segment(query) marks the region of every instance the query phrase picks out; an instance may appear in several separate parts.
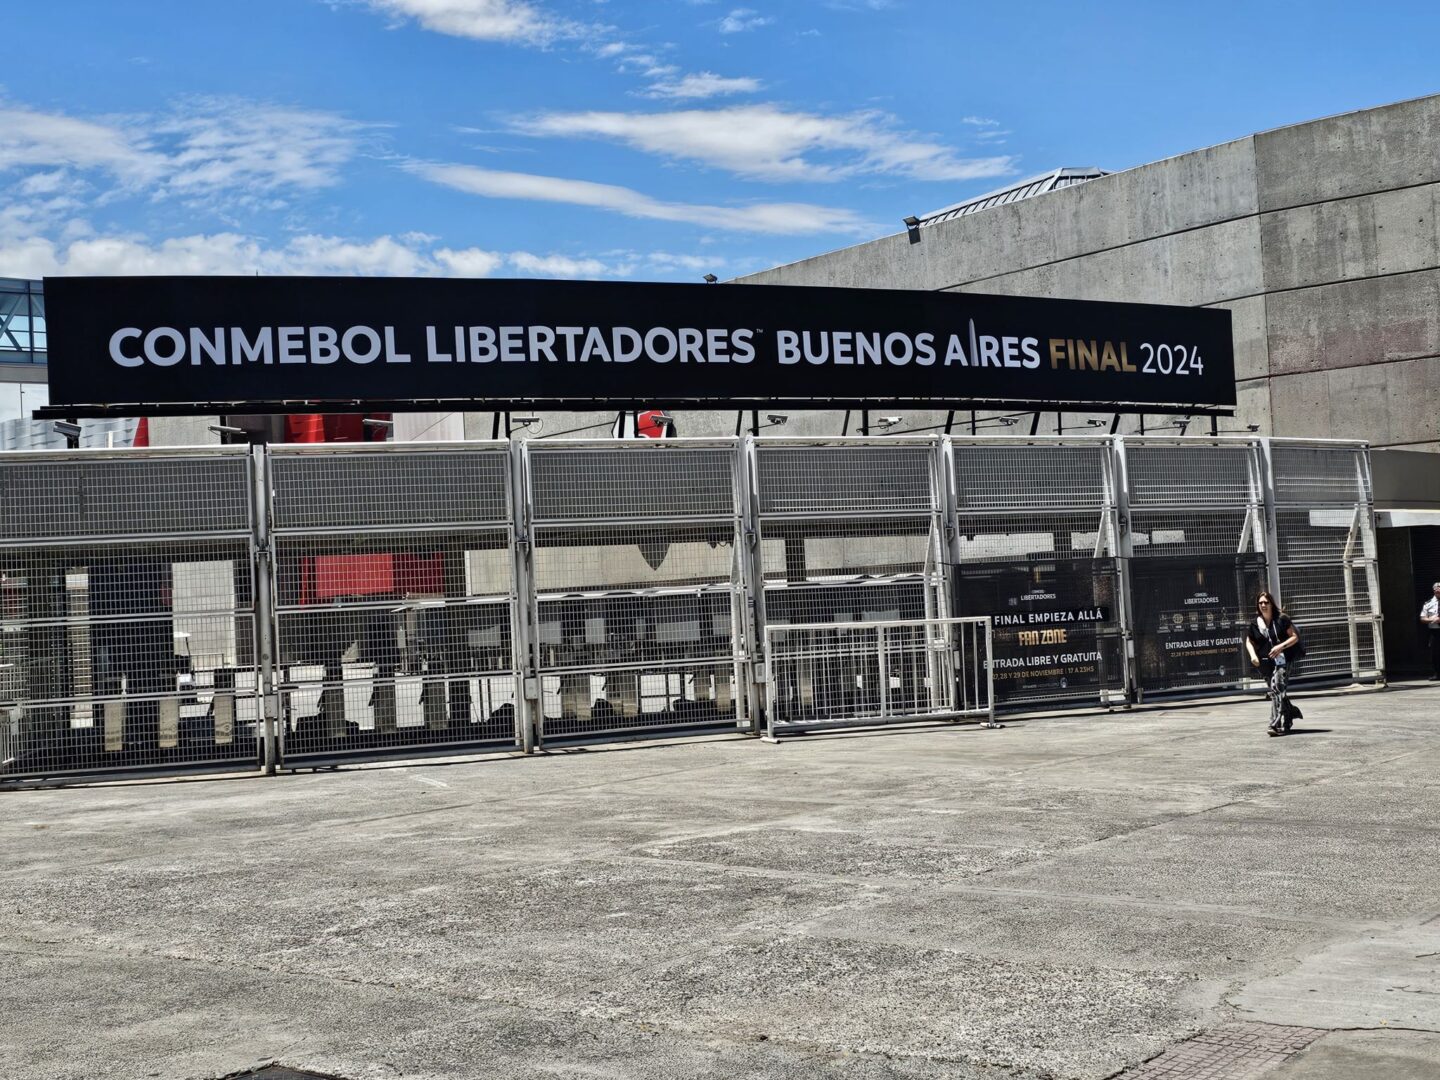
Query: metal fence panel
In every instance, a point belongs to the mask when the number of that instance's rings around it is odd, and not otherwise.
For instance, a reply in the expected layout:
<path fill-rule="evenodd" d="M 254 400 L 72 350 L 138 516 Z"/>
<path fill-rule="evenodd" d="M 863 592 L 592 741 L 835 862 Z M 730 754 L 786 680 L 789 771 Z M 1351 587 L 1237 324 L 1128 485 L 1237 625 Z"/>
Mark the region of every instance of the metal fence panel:
<path fill-rule="evenodd" d="M 250 768 L 258 763 L 259 716 L 250 461 L 246 447 L 192 450 L 101 450 L 0 454 L 0 780 L 212 768 Z"/>
<path fill-rule="evenodd" d="M 1129 514 L 1125 543 L 1136 655 L 1136 683 L 1142 694 L 1245 687 L 1252 674 L 1240 643 L 1266 572 L 1264 489 L 1258 440 L 1221 441 L 1126 437 L 1119 441 Z"/>
<path fill-rule="evenodd" d="M 555 443 L 533 440 L 524 445 L 532 543 L 534 650 L 539 684 L 539 740 L 598 739 L 637 734 L 667 734 L 700 728 L 735 728 L 740 715 L 738 649 L 744 605 L 736 497 L 737 442 L 669 440 L 659 443 Z"/>
<path fill-rule="evenodd" d="M 767 735 L 774 740 L 781 733 L 926 720 L 981 718 L 994 723 L 993 672 L 989 618 L 933 618 L 914 620 L 802 623 L 766 627 L 766 649 L 770 670 L 767 698 Z"/>
<path fill-rule="evenodd" d="M 1379 618 L 1379 594 L 1372 496 L 1368 454 L 1362 446 L 1339 444 L 1316 444 L 1271 439 L 1268 448 L 1274 506 L 1276 590 L 1282 606 L 1298 625 L 1308 653 L 1292 677 L 1295 681 L 1344 678 L 1363 679 L 1380 677 L 1383 670 L 1383 649 Z"/>
<path fill-rule="evenodd" d="M 758 580 L 750 584 L 761 595 L 758 607 L 764 619 L 760 642 L 767 644 L 774 629 L 789 623 L 813 624 L 930 619 L 951 614 L 945 571 L 947 556 L 944 528 L 945 491 L 939 438 L 856 437 L 835 440 L 753 439 Z M 768 696 L 774 695 L 774 665 L 767 652 L 763 671 L 771 678 Z"/>
<path fill-rule="evenodd" d="M 1044 703 L 1092 704 L 1122 698 L 1126 687 L 1124 636 L 1125 621 L 1117 561 L 1116 500 L 1109 441 L 1102 438 L 1074 439 L 951 439 L 955 515 L 954 538 L 951 545 L 957 613 L 993 617 L 997 706 L 1015 708 Z"/>
<path fill-rule="evenodd" d="M 506 444 L 416 444 L 311 447 L 277 446 L 269 450 L 271 544 L 276 658 L 283 763 L 290 766 L 365 756 L 512 748 L 517 745 L 517 680 L 512 643 L 513 598 L 508 449 Z"/>
<path fill-rule="evenodd" d="M 553 741 L 714 730 L 767 714 L 776 728 L 953 715 L 981 700 L 961 675 L 952 646 L 985 670 L 984 708 L 1115 701 L 1115 694 L 1256 686 L 1239 645 L 1266 580 L 1301 626 L 1309 654 L 1297 678 L 1362 678 L 1383 673 L 1368 454 L 1360 444 L 1249 440 L 1009 437 L 960 439 L 903 437 L 286 446 L 0 454 L 0 779 L 253 766 L 265 758 L 267 716 L 290 767 L 401 753 L 530 748 L 536 736 Z M 963 643 L 988 617 L 986 644 Z"/>

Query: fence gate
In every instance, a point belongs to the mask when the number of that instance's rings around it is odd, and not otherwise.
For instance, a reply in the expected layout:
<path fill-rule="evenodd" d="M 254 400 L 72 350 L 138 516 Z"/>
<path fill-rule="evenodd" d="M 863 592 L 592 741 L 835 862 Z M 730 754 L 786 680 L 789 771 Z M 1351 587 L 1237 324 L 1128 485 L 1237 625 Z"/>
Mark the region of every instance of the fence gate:
<path fill-rule="evenodd" d="M 993 616 L 996 702 L 1002 708 L 1047 703 L 1107 703 L 1124 699 L 1128 681 L 1124 633 L 1127 623 L 1118 562 L 1118 496 L 1115 465 L 1109 439 L 1014 438 L 954 439 L 948 444 L 956 522 L 950 547 L 957 613 Z"/>
<path fill-rule="evenodd" d="M 538 740 L 545 742 L 736 727 L 740 714 L 739 634 L 744 609 L 734 440 L 609 441 L 552 443 L 535 438 L 522 444 L 533 579 L 533 654 L 539 694 Z"/>
<path fill-rule="evenodd" d="M 869 437 L 839 440 L 748 439 L 756 504 L 758 608 L 767 639 L 771 628 L 795 624 L 889 622 L 935 619 L 950 615 L 945 579 L 944 488 L 938 438 Z M 802 701 L 819 716 L 844 709 L 851 696 L 847 685 L 802 666 L 788 670 L 767 657 L 768 677 L 792 682 L 776 701 Z M 890 675 L 914 690 L 926 676 L 926 667 L 910 652 Z"/>
<path fill-rule="evenodd" d="M 247 446 L 181 450 L 83 450 L 0 454 L 0 780 L 88 774 L 257 767 L 260 752 L 252 514 L 252 461 Z"/>
<path fill-rule="evenodd" d="M 1128 503 L 1128 529 L 1122 534 L 1132 598 L 1138 686 L 1142 693 L 1209 688 L 1241 688 L 1252 676 L 1241 642 L 1266 576 L 1266 538 L 1261 461 L 1258 440 L 1205 442 L 1128 437 L 1116 440 Z"/>
<path fill-rule="evenodd" d="M 291 766 L 423 750 L 442 752 L 508 748 L 518 745 L 517 682 L 512 646 L 513 601 L 508 449 L 505 443 L 403 443 L 344 446 L 271 446 L 268 458 L 269 544 L 273 584 L 274 640 L 282 763 Z"/>
<path fill-rule="evenodd" d="M 982 716 L 994 724 L 994 708 L 991 619 L 981 617 L 882 621 L 804 623 L 766 626 L 766 650 L 771 672 L 767 690 L 766 733 L 772 741 L 781 733 L 926 720 L 955 720 Z"/>
<path fill-rule="evenodd" d="M 1355 680 L 1380 677 L 1384 667 L 1371 484 L 1367 450 L 1358 446 L 1267 440 L 1276 553 L 1273 565 L 1272 590 L 1299 627 L 1308 653 L 1296 672 L 1296 680 L 1349 678 Z"/>

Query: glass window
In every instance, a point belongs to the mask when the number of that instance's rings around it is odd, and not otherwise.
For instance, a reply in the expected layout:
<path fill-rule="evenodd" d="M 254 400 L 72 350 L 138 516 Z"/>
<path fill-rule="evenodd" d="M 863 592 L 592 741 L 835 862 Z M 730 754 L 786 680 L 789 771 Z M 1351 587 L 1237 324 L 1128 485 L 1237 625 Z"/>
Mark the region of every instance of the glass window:
<path fill-rule="evenodd" d="M 22 416 L 22 410 L 20 389 L 22 384 L 9 382 L 0 382 L 0 421 L 16 419 Z"/>
<path fill-rule="evenodd" d="M 0 421 L 21 418 L 29 418 L 30 411 L 49 404 L 48 385 L 41 383 L 0 382 Z"/>
<path fill-rule="evenodd" d="M 45 363 L 47 343 L 42 291 L 24 281 L 6 280 L 0 284 L 0 363 Z"/>

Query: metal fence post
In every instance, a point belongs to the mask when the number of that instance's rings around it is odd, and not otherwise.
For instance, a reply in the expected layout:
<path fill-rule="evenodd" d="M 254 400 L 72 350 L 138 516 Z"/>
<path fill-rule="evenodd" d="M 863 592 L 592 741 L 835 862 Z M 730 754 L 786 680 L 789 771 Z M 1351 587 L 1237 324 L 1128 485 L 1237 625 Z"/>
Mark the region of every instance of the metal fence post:
<path fill-rule="evenodd" d="M 887 643 L 887 634 L 885 626 L 878 626 L 877 631 L 878 680 L 880 693 L 880 718 L 888 721 L 890 712 L 889 677 Z"/>
<path fill-rule="evenodd" d="M 280 757 L 278 733 L 279 705 L 278 658 L 275 647 L 275 596 L 273 570 L 273 555 L 270 544 L 271 490 L 268 450 L 264 445 L 255 445 L 251 454 L 253 481 L 251 489 L 255 594 L 255 609 L 257 652 L 257 675 L 263 718 L 261 726 L 261 746 L 264 771 L 271 776 L 277 773 Z"/>
<path fill-rule="evenodd" d="M 1133 592 L 1131 562 L 1134 553 L 1129 491 L 1129 475 L 1124 436 L 1117 436 L 1109 440 L 1110 454 L 1109 478 L 1112 489 L 1109 493 L 1115 508 L 1114 521 L 1116 546 L 1118 615 L 1122 638 L 1123 692 L 1127 703 L 1137 702 L 1141 699 L 1140 681 L 1137 670 Z"/>
<path fill-rule="evenodd" d="M 772 743 L 778 743 L 778 738 L 776 733 L 777 695 L 777 683 L 773 678 L 764 682 L 764 731 L 763 740 Z M 763 632 L 767 640 L 766 643 L 765 656 L 772 651 L 769 647 L 770 628 L 766 627 Z M 757 708 L 756 715 L 758 724 L 759 712 Z"/>
<path fill-rule="evenodd" d="M 984 727 L 992 729 L 997 729 L 1003 726 L 996 721 L 995 710 L 993 649 L 993 617 L 986 615 L 984 619 L 985 641 L 985 661 L 987 685 L 987 719 Z"/>
<path fill-rule="evenodd" d="M 525 754 L 532 754 L 543 738 L 543 699 L 536 656 L 535 591 L 527 443 L 522 440 L 509 445 L 512 543 L 511 643 L 516 685 L 516 720 L 519 727 L 520 746 Z"/>
<path fill-rule="evenodd" d="M 1264 438 L 1258 441 L 1261 460 L 1260 476 L 1264 509 L 1264 543 L 1266 555 L 1267 589 L 1284 606 L 1284 598 L 1282 594 L 1280 572 L 1280 553 L 1276 505 L 1276 491 L 1271 438 Z"/>
<path fill-rule="evenodd" d="M 1366 570 L 1366 582 L 1373 614 L 1370 623 L 1378 683 L 1383 686 L 1387 682 L 1383 632 L 1384 614 L 1379 605 L 1380 593 L 1376 545 L 1370 451 L 1368 445 L 1356 453 L 1357 478 L 1361 507 L 1362 547 Z"/>
<path fill-rule="evenodd" d="M 758 734 L 766 723 L 770 699 L 767 663 L 767 620 L 761 527 L 759 513 L 758 467 L 756 459 L 755 435 L 747 435 L 738 443 L 737 482 L 740 489 L 742 554 L 743 587 L 743 605 L 746 610 L 745 635 L 749 642 L 746 658 L 746 703 L 751 734 Z"/>

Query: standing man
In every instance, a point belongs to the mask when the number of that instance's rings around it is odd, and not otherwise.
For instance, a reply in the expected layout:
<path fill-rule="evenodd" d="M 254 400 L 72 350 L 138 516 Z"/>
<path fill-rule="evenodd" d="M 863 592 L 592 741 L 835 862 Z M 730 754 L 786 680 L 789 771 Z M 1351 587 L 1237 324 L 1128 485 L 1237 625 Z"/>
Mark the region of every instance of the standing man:
<path fill-rule="evenodd" d="M 1432 669 L 1431 681 L 1440 681 L 1440 582 L 1435 582 L 1432 587 L 1434 595 L 1423 605 L 1420 616 L 1421 621 L 1428 627 L 1429 645 Z"/>

